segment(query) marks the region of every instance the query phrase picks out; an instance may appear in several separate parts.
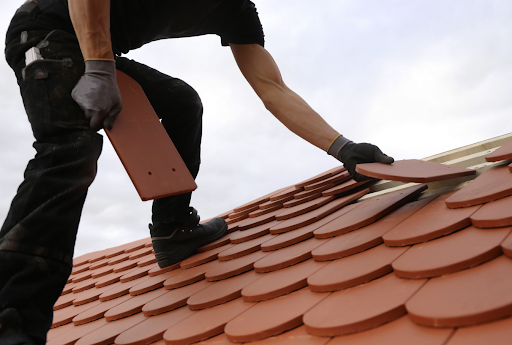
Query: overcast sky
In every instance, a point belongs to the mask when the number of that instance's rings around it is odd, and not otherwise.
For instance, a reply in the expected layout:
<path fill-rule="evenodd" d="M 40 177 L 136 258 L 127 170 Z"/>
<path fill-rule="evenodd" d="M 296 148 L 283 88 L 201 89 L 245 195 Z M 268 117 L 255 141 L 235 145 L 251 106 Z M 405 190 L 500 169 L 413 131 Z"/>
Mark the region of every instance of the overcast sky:
<path fill-rule="evenodd" d="M 396 159 L 421 158 L 507 133 L 512 131 L 512 2 L 508 0 L 320 0 L 255 0 L 266 35 L 266 47 L 274 57 L 288 86 L 299 94 L 335 128 L 353 141 L 374 143 Z M 186 81 L 201 95 L 205 110 L 201 168 L 192 202 L 205 220 L 274 190 L 303 180 L 337 165 L 337 161 L 292 134 L 266 110 L 239 72 L 229 49 L 220 46 L 220 39 L 214 35 L 206 37 L 159 41 L 129 53 L 129 57 Z M 105 135 L 103 154 L 99 162 L 98 176 L 89 191 L 81 221 L 75 254 L 79 255 L 149 236 L 147 225 L 150 221 L 151 203 L 141 201 Z M 28 161 L 34 154 L 32 136 L 13 73 L 3 60 L 0 64 L 0 197 L 0 218 L 4 219 Z M 0 9 L 0 25 L 4 33 L 15 10 L 23 1 L 2 1 Z"/>

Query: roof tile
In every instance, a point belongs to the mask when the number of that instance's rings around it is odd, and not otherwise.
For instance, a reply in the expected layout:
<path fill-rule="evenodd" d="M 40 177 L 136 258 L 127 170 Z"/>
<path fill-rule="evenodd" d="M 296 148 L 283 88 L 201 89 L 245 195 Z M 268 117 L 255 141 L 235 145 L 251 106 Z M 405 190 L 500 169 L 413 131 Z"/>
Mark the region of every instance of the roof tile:
<path fill-rule="evenodd" d="M 214 261 L 205 264 L 188 269 L 180 269 L 176 270 L 174 274 L 168 279 L 164 283 L 164 287 L 167 289 L 174 289 L 197 282 L 198 281 L 205 279 L 205 273 L 219 263 L 218 261 Z"/>
<path fill-rule="evenodd" d="M 105 313 L 112 308 L 134 297 L 130 295 L 125 295 L 118 298 L 103 302 L 79 314 L 72 320 L 74 325 L 78 326 L 84 324 L 103 318 Z"/>
<path fill-rule="evenodd" d="M 58 327 L 72 322 L 73 318 L 79 314 L 100 304 L 100 301 L 97 301 L 90 303 L 79 306 L 74 306 L 72 305 L 62 309 L 60 309 L 54 312 L 53 319 L 52 328 Z"/>
<path fill-rule="evenodd" d="M 334 183 L 337 184 L 344 182 L 352 178 L 351 177 L 350 175 L 347 171 L 344 171 L 340 173 L 325 179 L 321 181 L 304 186 L 304 190 L 311 190 L 328 185 L 330 185 Z"/>
<path fill-rule="evenodd" d="M 283 221 L 278 221 L 274 220 L 274 221 L 257 226 L 247 230 L 241 230 L 233 233 L 230 239 L 231 243 L 236 244 L 245 242 L 265 235 L 269 233 L 269 229 L 274 226 L 282 222 Z"/>
<path fill-rule="evenodd" d="M 223 252 L 233 247 L 233 244 L 227 244 L 220 247 L 214 248 L 208 251 L 196 254 L 181 262 L 180 266 L 185 269 L 194 267 L 217 259 L 219 253 Z"/>
<path fill-rule="evenodd" d="M 335 195 L 348 192 L 351 191 L 356 190 L 360 187 L 365 187 L 370 184 L 374 183 L 374 181 L 372 180 L 357 182 L 354 180 L 349 180 L 349 181 L 342 183 L 331 188 L 323 191 L 322 194 L 324 196 Z"/>
<path fill-rule="evenodd" d="M 330 177 L 340 173 L 347 169 L 341 166 L 338 166 L 334 168 L 317 175 L 303 181 L 294 185 L 297 188 L 303 187 L 307 185 L 312 184 Z"/>
<path fill-rule="evenodd" d="M 254 263 L 268 255 L 268 253 L 258 251 L 248 255 L 227 261 L 219 262 L 215 267 L 211 268 L 206 272 L 205 276 L 208 281 L 214 281 L 226 279 L 250 270 L 254 269 Z"/>
<path fill-rule="evenodd" d="M 108 310 L 104 315 L 105 319 L 108 321 L 113 321 L 129 316 L 142 312 L 142 307 L 147 303 L 159 297 L 168 291 L 164 289 L 158 289 L 139 295 L 135 296 L 116 306 Z"/>
<path fill-rule="evenodd" d="M 145 276 L 128 282 L 121 283 L 117 286 L 101 294 L 98 298 L 102 301 L 104 301 L 119 297 L 128 294 L 132 287 L 137 286 L 144 283 L 153 277 Z"/>
<path fill-rule="evenodd" d="M 115 289 L 122 284 L 121 282 L 117 282 L 115 283 L 98 288 L 98 287 L 91 289 L 85 291 L 78 294 L 77 293 L 77 298 L 72 303 L 76 306 L 88 303 L 99 299 L 100 295 L 112 289 Z"/>
<path fill-rule="evenodd" d="M 81 338 L 77 341 L 75 345 L 108 345 L 113 343 L 115 339 L 118 335 L 126 330 L 131 328 L 147 319 L 148 318 L 141 313 L 135 315 L 115 321 L 109 322 L 105 325 L 95 330 Z"/>
<path fill-rule="evenodd" d="M 487 162 L 494 162 L 498 161 L 512 158 L 512 140 L 506 143 L 496 150 L 489 154 L 485 156 L 485 158 Z"/>
<path fill-rule="evenodd" d="M 46 344 L 49 345 L 74 345 L 79 340 L 83 337 L 100 328 L 104 326 L 108 323 L 104 318 L 82 325 L 70 328 L 68 331 L 51 338 Z"/>
<path fill-rule="evenodd" d="M 495 322 L 469 327 L 460 328 L 456 330 L 454 335 L 446 345 L 479 345 L 483 344 L 506 345 L 510 343 L 510 339 L 512 339 L 512 318 L 508 318 L 503 320 L 499 320 Z"/>
<path fill-rule="evenodd" d="M 134 296 L 145 293 L 149 291 L 157 289 L 163 286 L 166 281 L 170 279 L 179 274 L 179 270 L 174 270 L 158 275 L 154 276 L 150 276 L 149 279 L 146 279 L 140 283 L 136 285 L 131 287 L 129 291 L 130 295 Z"/>
<path fill-rule="evenodd" d="M 490 228 L 503 227 L 512 225 L 512 196 L 511 196 L 488 203 L 484 205 L 477 211 L 471 216 L 471 221 L 474 226 L 481 228 Z"/>
<path fill-rule="evenodd" d="M 252 342 L 251 345 L 324 345 L 331 340 L 331 338 L 325 337 L 319 337 L 308 334 L 304 326 L 299 326 L 299 327 L 272 337 L 267 338 L 263 340 Z M 229 342 L 230 345 L 233 343 Z"/>
<path fill-rule="evenodd" d="M 267 234 L 261 237 L 256 238 L 233 246 L 224 251 L 217 256 L 220 261 L 225 261 L 230 260 L 247 255 L 260 250 L 262 244 L 276 237 L 276 235 Z"/>

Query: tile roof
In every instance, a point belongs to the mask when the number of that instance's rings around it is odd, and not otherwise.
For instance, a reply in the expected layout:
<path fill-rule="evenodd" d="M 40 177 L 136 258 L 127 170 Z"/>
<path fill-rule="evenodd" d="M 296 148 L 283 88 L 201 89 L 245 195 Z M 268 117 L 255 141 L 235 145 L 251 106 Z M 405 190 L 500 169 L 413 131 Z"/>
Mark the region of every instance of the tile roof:
<path fill-rule="evenodd" d="M 512 144 L 496 149 L 512 138 L 508 135 L 428 158 L 427 163 L 409 162 L 406 170 L 400 170 L 400 163 L 386 173 L 396 181 L 355 183 L 347 180 L 343 168 L 337 167 L 305 181 L 276 191 L 221 215 L 229 221 L 229 232 L 224 238 L 199 249 L 197 254 L 172 267 L 161 269 L 155 263 L 149 238 L 75 258 L 73 271 L 61 296 L 54 306 L 55 316 L 48 337 L 48 345 L 147 345 L 201 344 L 220 345 L 249 342 L 264 345 L 288 345 L 395 344 L 436 345 L 509 344 L 512 337 L 512 190 L 512 174 L 507 166 L 511 161 L 496 161 L 495 157 L 512 159 Z M 411 183 L 411 171 L 423 166 L 440 172 L 439 163 L 455 167 L 426 185 Z M 470 168 L 477 177 L 463 175 L 444 181 L 454 170 Z M 423 170 L 421 178 L 429 174 Z"/>

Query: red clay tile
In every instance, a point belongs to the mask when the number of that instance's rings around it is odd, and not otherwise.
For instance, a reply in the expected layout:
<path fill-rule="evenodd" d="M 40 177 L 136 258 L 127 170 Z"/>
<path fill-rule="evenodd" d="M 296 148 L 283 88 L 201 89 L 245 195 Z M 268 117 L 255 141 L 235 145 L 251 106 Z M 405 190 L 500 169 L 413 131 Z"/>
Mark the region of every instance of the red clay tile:
<path fill-rule="evenodd" d="M 454 194 L 449 194 L 440 196 L 434 199 L 425 206 L 419 211 L 391 230 L 383 236 L 384 242 L 389 246 L 399 246 L 410 245 L 425 242 L 451 233 L 471 225 L 470 217 L 474 213 L 481 207 L 479 206 L 461 209 L 449 209 L 446 207 L 445 200 Z"/>
<path fill-rule="evenodd" d="M 294 200 L 293 195 L 290 195 L 283 198 L 278 199 L 280 200 L 273 201 L 271 200 L 265 203 L 258 205 L 259 209 L 263 210 L 268 209 L 278 209 L 275 207 L 280 206 L 284 205 L 282 204 L 290 200 Z"/>
<path fill-rule="evenodd" d="M 180 268 L 180 263 L 178 263 L 176 264 L 162 268 L 160 268 L 157 264 L 157 266 L 148 271 L 148 275 L 152 277 L 155 276 L 170 272 L 179 268 Z"/>
<path fill-rule="evenodd" d="M 484 230 L 471 227 L 465 229 L 445 237 L 412 246 L 407 252 L 395 261 L 392 265 L 396 275 L 403 278 L 425 278 L 439 276 L 452 273 L 475 266 L 495 258 L 503 253 L 499 244 L 512 232 L 512 227 L 505 228 Z"/>
<path fill-rule="evenodd" d="M 243 214 L 245 215 L 239 215 L 241 216 L 229 218 L 225 220 L 228 225 L 234 224 L 246 219 L 250 217 L 249 216 L 248 214 Z"/>
<path fill-rule="evenodd" d="M 205 279 L 205 273 L 209 270 L 216 267 L 221 262 L 215 261 L 198 266 L 188 269 L 179 269 L 175 271 L 176 273 L 170 278 L 164 282 L 164 287 L 167 289 L 173 289 L 177 288 L 194 283 L 201 280 Z"/>
<path fill-rule="evenodd" d="M 469 327 L 460 328 L 456 330 L 454 335 L 446 345 L 479 345 L 483 344 L 502 345 L 509 345 L 512 338 L 512 318 L 508 317 L 508 318 L 485 324 Z"/>
<path fill-rule="evenodd" d="M 447 207 L 452 208 L 459 208 L 482 204 L 506 197 L 512 195 L 512 175 L 506 166 L 492 167 L 476 178 L 463 188 L 446 200 Z"/>
<path fill-rule="evenodd" d="M 343 166 L 339 166 L 317 175 L 313 177 L 296 184 L 295 185 L 296 188 L 304 187 L 304 186 L 315 183 L 340 173 L 346 170 Z"/>
<path fill-rule="evenodd" d="M 358 333 L 335 337 L 328 345 L 343 345 L 347 344 L 356 345 L 376 345 L 374 344 L 389 345 L 444 345 L 445 343 L 453 333 L 454 330 L 450 328 L 440 329 L 434 329 L 418 325 L 411 321 L 407 316 L 403 317 L 374 329 Z"/>
<path fill-rule="evenodd" d="M 254 200 L 245 204 L 235 208 L 233 211 L 236 212 L 240 212 L 247 209 L 251 208 L 255 206 L 263 203 L 269 201 L 271 196 L 276 195 L 285 190 L 289 188 L 290 187 L 286 187 L 268 194 Z"/>
<path fill-rule="evenodd" d="M 319 337 L 308 334 L 304 326 L 300 326 L 291 330 L 272 337 L 267 338 L 262 340 L 250 343 L 253 345 L 324 345 L 331 340 L 331 338 L 325 337 Z M 233 344 L 226 339 L 230 343 L 223 343 L 218 345 L 224 345 Z"/>
<path fill-rule="evenodd" d="M 125 254 L 118 255 L 112 258 L 108 263 L 108 265 L 112 266 L 124 261 L 129 260 L 130 254 L 131 253 L 123 253 Z"/>
<path fill-rule="evenodd" d="M 77 340 L 106 325 L 107 325 L 107 321 L 105 319 L 101 319 L 96 321 L 85 324 L 77 327 L 73 327 L 68 331 L 59 335 L 54 337 L 45 344 L 49 345 L 72 345 L 76 344 Z"/>
<path fill-rule="evenodd" d="M 144 257 L 144 256 L 152 254 L 152 250 L 153 251 L 151 247 L 147 248 L 148 247 L 144 247 L 142 248 L 137 250 L 129 253 L 130 254 L 129 257 L 130 260 L 133 260 Z"/>
<path fill-rule="evenodd" d="M 111 266 L 107 264 L 107 265 L 101 267 L 93 271 L 91 271 L 92 275 L 92 278 L 97 278 L 102 277 L 113 272 L 113 266 Z"/>
<path fill-rule="evenodd" d="M 193 315 L 195 313 L 187 308 L 181 308 L 167 313 L 152 317 L 146 321 L 142 322 L 120 334 L 115 340 L 115 345 L 145 345 L 163 339 L 163 335 L 167 329 L 175 325 L 185 319 Z"/>
<path fill-rule="evenodd" d="M 407 204 L 374 223 L 354 231 L 349 232 L 331 239 L 321 246 L 312 251 L 313 258 L 317 261 L 326 261 L 341 258 L 358 253 L 383 243 L 382 236 L 423 207 L 429 201 L 424 199 Z M 350 212 L 356 212 L 357 208 Z"/>
<path fill-rule="evenodd" d="M 353 190 L 359 187 L 365 186 L 370 184 L 374 182 L 370 180 L 368 181 L 355 182 L 357 181 L 351 179 L 351 180 L 348 181 L 335 186 L 322 192 L 322 195 L 325 196 L 335 195 L 348 192 Z"/>
<path fill-rule="evenodd" d="M 344 171 L 340 173 L 321 181 L 311 184 L 305 186 L 304 189 L 307 190 L 313 190 L 324 186 L 334 184 L 339 184 L 351 179 L 350 174 L 346 171 Z"/>
<path fill-rule="evenodd" d="M 285 220 L 308 212 L 316 209 L 334 200 L 334 196 L 330 196 L 326 197 L 321 197 L 299 205 L 294 207 L 288 208 L 276 215 L 276 220 Z"/>
<path fill-rule="evenodd" d="M 286 208 L 293 207 L 300 204 L 314 199 L 322 196 L 322 191 L 326 190 L 331 188 L 336 185 L 333 182 L 332 184 L 324 186 L 311 190 L 306 190 L 298 193 L 294 195 L 294 200 L 288 201 L 282 205 Z"/>
<path fill-rule="evenodd" d="M 236 244 L 245 242 L 265 235 L 269 233 L 269 229 L 274 226 L 279 224 L 283 221 L 278 221 L 274 220 L 274 221 L 246 230 L 240 231 L 233 233 L 230 239 L 231 243 Z"/>
<path fill-rule="evenodd" d="M 410 160 L 402 160 L 396 161 L 392 164 L 373 163 L 359 164 L 355 167 L 357 172 L 366 176 L 382 179 L 405 182 L 410 182 L 425 183 L 437 181 L 476 174 L 476 171 L 459 167 L 444 165 L 444 164 L 412 159 Z"/>
<path fill-rule="evenodd" d="M 276 220 L 276 214 L 282 212 L 282 208 L 278 210 L 274 211 L 258 217 L 254 218 L 250 218 L 245 220 L 241 222 L 239 226 L 239 230 L 245 230 L 250 229 L 257 226 L 268 223 L 272 221 Z"/>
<path fill-rule="evenodd" d="M 132 181 L 140 197 L 144 201 L 172 195 L 187 193 L 196 189 L 197 187 L 190 173 L 167 133 L 161 124 L 155 112 L 139 84 L 122 72 L 117 72 L 118 83 L 124 106 L 116 121 L 116 125 L 110 130 L 105 131 Z M 154 150 L 155 147 L 165 147 L 165 150 Z"/>
<path fill-rule="evenodd" d="M 208 281 L 216 281 L 226 279 L 253 269 L 255 262 L 263 258 L 269 254 L 259 251 L 229 261 L 219 262 L 216 266 L 211 268 L 206 272 L 205 277 Z"/>
<path fill-rule="evenodd" d="M 187 301 L 189 297 L 211 286 L 213 283 L 202 280 L 201 281 L 179 288 L 168 291 L 163 295 L 145 304 L 142 309 L 145 316 L 152 316 L 164 313 L 187 305 Z"/>
<path fill-rule="evenodd" d="M 325 243 L 326 240 L 321 240 L 312 238 L 298 244 L 275 251 L 264 258 L 256 262 L 254 266 L 255 271 L 259 273 L 271 272 L 293 265 L 311 258 L 311 251 Z"/>
<path fill-rule="evenodd" d="M 508 165 L 508 168 L 511 173 L 512 171 L 512 163 Z"/>
<path fill-rule="evenodd" d="M 68 294 L 60 296 L 53 306 L 53 310 L 55 311 L 69 306 L 73 304 L 73 301 L 81 296 L 84 292 L 80 294 Z"/>
<path fill-rule="evenodd" d="M 137 270 L 137 268 L 133 268 L 126 271 L 124 271 L 116 273 L 111 273 L 104 276 L 98 279 L 95 284 L 96 288 L 100 288 L 108 286 L 120 281 L 121 277 L 122 277 L 136 270 Z"/>
<path fill-rule="evenodd" d="M 287 232 L 317 222 L 321 219 L 338 210 L 368 193 L 370 189 L 366 189 L 362 191 L 330 202 L 328 204 L 309 212 L 285 221 L 269 229 L 272 234 L 277 234 Z M 282 214 L 278 214 L 277 218 Z"/>
<path fill-rule="evenodd" d="M 189 308 L 193 310 L 198 310 L 213 307 L 227 302 L 237 298 L 241 297 L 241 292 L 243 288 L 261 278 L 263 276 L 251 270 L 251 271 L 238 275 L 232 278 L 216 282 L 204 289 L 191 296 L 187 301 Z"/>
<path fill-rule="evenodd" d="M 218 254 L 227 250 L 233 247 L 233 245 L 229 243 L 221 247 L 218 247 L 205 252 L 198 253 L 181 262 L 180 266 L 183 268 L 190 268 L 201 265 L 208 262 L 216 260 L 218 258 Z"/>
<path fill-rule="evenodd" d="M 108 323 L 102 327 L 95 330 L 81 338 L 76 342 L 76 345 L 107 345 L 112 344 L 117 336 L 123 332 L 148 319 L 141 313 L 129 317 Z"/>
<path fill-rule="evenodd" d="M 145 238 L 128 243 L 122 246 L 124 247 L 125 253 L 131 253 L 138 250 L 143 248 L 146 247 L 147 244 L 151 244 L 151 239 L 152 238 L 149 237 Z"/>
<path fill-rule="evenodd" d="M 326 298 L 330 294 L 325 294 L 315 293 L 306 288 L 300 290 L 287 295 L 281 298 L 257 303 L 253 307 L 227 323 L 225 330 L 228 339 L 234 342 L 250 342 L 267 338 L 291 329 L 301 325 L 303 316 L 306 312 Z"/>
<path fill-rule="evenodd" d="M 496 150 L 489 154 L 485 156 L 485 158 L 487 162 L 494 162 L 502 160 L 504 160 L 512 158 L 512 140 L 506 143 Z"/>
<path fill-rule="evenodd" d="M 124 246 L 119 246 L 112 248 L 108 249 L 106 253 L 105 254 L 105 258 L 111 259 L 112 258 L 119 255 L 124 254 L 125 254 L 125 250 Z"/>
<path fill-rule="evenodd" d="M 276 237 L 276 235 L 267 234 L 261 237 L 235 245 L 219 254 L 217 258 L 221 261 L 226 261 L 241 257 L 260 250 L 262 244 Z"/>
<path fill-rule="evenodd" d="M 105 257 L 103 251 L 97 251 L 95 252 L 94 252 L 82 255 L 73 259 L 73 267 L 76 267 L 90 263 L 94 261 L 89 261 L 96 259 L 97 262 Z"/>
<path fill-rule="evenodd" d="M 228 218 L 231 219 L 235 218 L 239 218 L 243 216 L 247 216 L 250 213 L 254 211 L 259 209 L 259 207 L 260 206 L 256 205 L 252 207 L 239 212 L 234 212 L 230 214 L 229 214 Z"/>
<path fill-rule="evenodd" d="M 504 254 L 511 258 L 512 258 L 512 234 L 505 239 L 501 245 Z"/>
<path fill-rule="evenodd" d="M 206 339 L 222 333 L 226 324 L 234 318 L 255 305 L 244 301 L 240 298 L 224 304 L 214 307 L 198 311 L 191 316 L 185 319 L 181 322 L 169 328 L 164 334 L 164 339 L 167 345 L 186 345 Z M 201 327 L 196 326 L 201 324 Z"/>
<path fill-rule="evenodd" d="M 138 261 L 137 264 L 138 267 L 141 267 L 149 265 L 156 263 L 156 259 L 154 255 L 155 254 L 149 254 Z"/>
<path fill-rule="evenodd" d="M 358 204 L 352 204 L 342 208 L 327 216 L 311 224 L 303 226 L 302 228 L 297 229 L 283 233 L 271 240 L 265 243 L 261 246 L 262 251 L 271 251 L 280 249 L 300 242 L 310 238 L 314 237 L 313 232 L 318 228 L 323 225 L 328 223 L 337 218 L 343 214 L 349 211 L 358 206 Z M 279 227 L 275 227 L 274 231 L 280 231 Z M 331 204 L 324 206 L 325 208 Z M 294 219 L 287 221 L 288 222 Z"/>
<path fill-rule="evenodd" d="M 86 271 L 76 275 L 72 276 L 72 282 L 76 284 L 77 283 L 81 282 L 90 278 L 91 278 L 93 272 L 88 270 Z"/>
<path fill-rule="evenodd" d="M 512 225 L 512 196 L 501 199 L 485 204 L 477 211 L 471 216 L 471 221 L 473 225 L 479 228 L 492 228 L 508 226 Z"/>
<path fill-rule="evenodd" d="M 393 270 L 391 263 L 406 251 L 409 247 L 395 248 L 391 248 L 387 247 L 383 244 L 367 250 L 360 253 L 330 262 L 323 268 L 309 277 L 307 281 L 310 289 L 315 292 L 327 292 L 346 289 L 352 287 L 363 284 L 392 272 Z"/>
<path fill-rule="evenodd" d="M 150 278 L 137 285 L 133 286 L 129 291 L 130 295 L 134 296 L 145 293 L 149 291 L 157 289 L 163 286 L 165 281 L 173 277 L 179 273 L 179 270 L 174 270 L 158 275 L 154 276 L 150 276 Z"/>
<path fill-rule="evenodd" d="M 64 288 L 61 294 L 61 296 L 67 294 L 71 293 L 72 291 L 78 284 L 75 284 L 71 282 L 72 283 L 67 283 Z"/>
<path fill-rule="evenodd" d="M 495 320 L 512 314 L 512 262 L 510 258 L 501 256 L 491 261 L 470 269 L 444 276 L 430 279 L 406 304 L 409 315 L 416 323 L 433 327 L 461 327 Z"/>
<path fill-rule="evenodd" d="M 143 306 L 147 303 L 159 297 L 168 292 L 166 289 L 160 288 L 161 289 L 154 290 L 141 295 L 138 295 L 110 309 L 106 312 L 104 316 L 107 321 L 113 321 L 132 315 L 136 314 L 142 311 Z"/>
<path fill-rule="evenodd" d="M 81 313 L 98 305 L 102 302 L 97 301 L 76 307 L 72 305 L 62 309 L 56 310 L 53 315 L 52 328 L 59 327 L 66 324 L 71 323 L 74 317 Z"/>
<path fill-rule="evenodd" d="M 321 336 L 332 336 L 343 335 L 369 329 L 393 320 L 406 314 L 405 303 L 427 280 L 407 280 L 398 278 L 391 273 L 383 277 L 362 285 L 333 293 L 304 315 L 304 322 L 310 334 Z"/>
<path fill-rule="evenodd" d="M 99 302 L 99 304 L 90 309 L 79 314 L 72 320 L 74 325 L 77 326 L 91 322 L 99 319 L 103 319 L 105 313 L 112 308 L 120 304 L 125 302 L 134 296 L 126 295 L 121 297 L 107 301 L 103 302 Z"/>
<path fill-rule="evenodd" d="M 133 287 L 144 283 L 152 278 L 148 276 L 144 276 L 144 277 L 124 283 L 119 284 L 119 285 L 114 288 L 110 289 L 99 296 L 100 301 L 105 301 L 122 296 L 128 294 L 131 288 Z"/>
<path fill-rule="evenodd" d="M 74 267 L 71 273 L 72 276 L 86 271 L 90 269 L 88 268 L 92 265 L 88 263 L 80 266 Z"/>
<path fill-rule="evenodd" d="M 74 293 L 75 294 L 95 287 L 96 281 L 95 279 L 89 279 L 82 282 L 76 284 L 74 288 L 72 289 L 72 293 Z"/>
<path fill-rule="evenodd" d="M 262 277 L 246 287 L 242 290 L 242 296 L 245 302 L 256 302 L 276 298 L 307 286 L 307 278 L 326 265 L 324 263 L 319 263 L 310 259 L 292 266 L 276 271 L 265 274 L 260 274 Z"/>
<path fill-rule="evenodd" d="M 206 252 L 215 248 L 218 248 L 226 245 L 230 243 L 230 239 L 233 235 L 233 233 L 228 233 L 228 234 L 216 241 L 212 242 L 211 243 L 197 249 L 197 252 L 201 253 L 202 252 Z"/>
<path fill-rule="evenodd" d="M 155 262 L 155 264 L 143 266 L 133 270 L 129 273 L 126 274 L 121 277 L 120 276 L 120 281 L 124 283 L 133 280 L 146 276 L 150 270 L 156 267 L 158 267 L 158 266 Z"/>
<path fill-rule="evenodd" d="M 418 186 L 377 197 L 363 202 L 353 210 L 341 216 L 335 220 L 316 230 L 314 234 L 316 238 L 325 238 L 337 236 L 373 223 L 388 214 L 416 198 L 428 187 L 425 185 Z"/>
<path fill-rule="evenodd" d="M 110 260 L 106 258 L 95 262 L 90 265 L 89 269 L 92 271 L 97 269 L 108 265 L 108 261 L 110 261 Z"/>
<path fill-rule="evenodd" d="M 275 213 L 275 211 L 280 210 L 283 208 L 283 204 L 279 203 L 277 203 L 277 204 L 270 208 L 263 209 L 259 209 L 250 213 L 249 216 L 249 218 L 256 218 L 262 216 L 266 214 Z"/>
<path fill-rule="evenodd" d="M 59 336 L 73 329 L 75 325 L 71 324 L 66 324 L 66 325 L 55 328 L 50 329 L 47 334 L 47 341 Z"/>
<path fill-rule="evenodd" d="M 112 266 L 114 274 L 115 273 L 117 273 L 129 270 L 129 269 L 137 267 L 137 260 L 126 260 Z"/>
<path fill-rule="evenodd" d="M 293 186 L 285 189 L 281 192 L 274 195 L 270 197 L 270 201 L 272 202 L 281 200 L 290 197 L 294 198 L 293 197 L 293 195 L 305 189 L 302 187 L 297 187 Z M 264 204 L 260 204 L 260 208 L 262 205 Z"/>
<path fill-rule="evenodd" d="M 195 343 L 198 345 L 230 345 L 234 344 L 230 342 L 225 334 L 226 333 L 222 333 L 218 335 L 208 339 Z M 164 344 L 160 344 L 162 345 L 166 345 L 164 341 Z"/>

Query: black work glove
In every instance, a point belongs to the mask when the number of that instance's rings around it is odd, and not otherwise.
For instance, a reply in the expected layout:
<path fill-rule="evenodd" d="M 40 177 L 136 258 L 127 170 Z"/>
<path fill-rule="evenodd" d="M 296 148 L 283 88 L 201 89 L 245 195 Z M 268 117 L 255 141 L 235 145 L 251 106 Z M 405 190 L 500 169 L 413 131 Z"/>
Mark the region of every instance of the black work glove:
<path fill-rule="evenodd" d="M 393 158 L 386 155 L 376 146 L 368 143 L 357 143 L 349 142 L 338 152 L 338 159 L 343 162 L 345 167 L 354 180 L 358 182 L 370 179 L 370 178 L 356 172 L 356 165 L 362 163 L 373 163 L 375 162 L 387 164 L 391 164 L 394 162 Z"/>
<path fill-rule="evenodd" d="M 84 111 L 86 117 L 90 122 L 90 127 L 96 131 L 102 128 L 111 129 L 116 118 L 122 109 L 122 102 L 116 79 L 116 69 L 114 61 L 106 60 L 87 60 L 85 63 L 85 73 L 79 81 L 72 91 L 72 97 Z"/>

